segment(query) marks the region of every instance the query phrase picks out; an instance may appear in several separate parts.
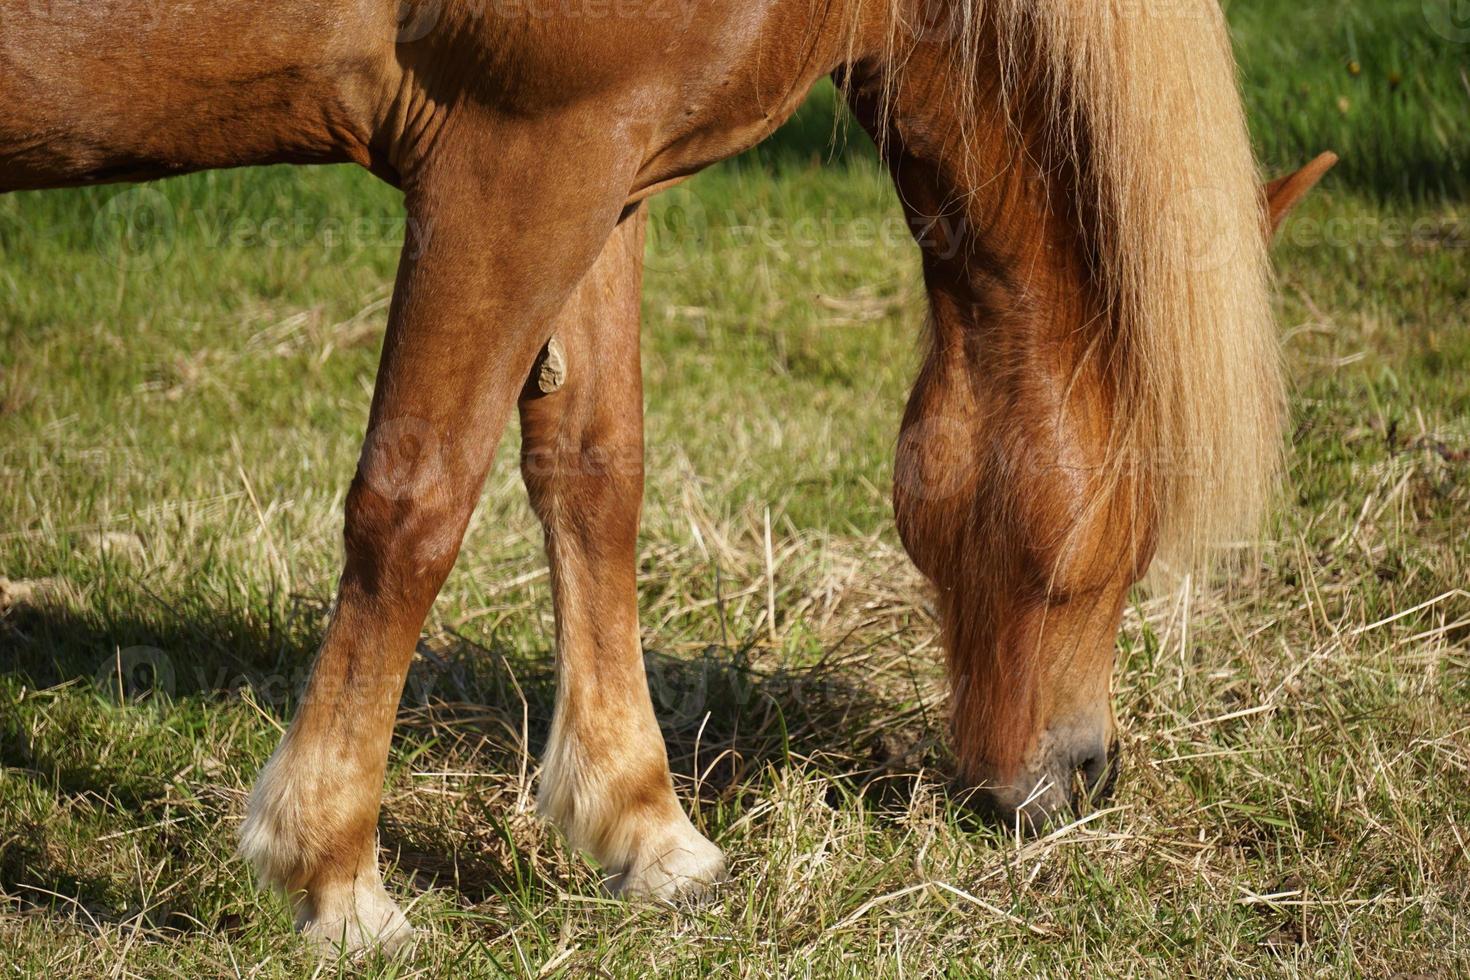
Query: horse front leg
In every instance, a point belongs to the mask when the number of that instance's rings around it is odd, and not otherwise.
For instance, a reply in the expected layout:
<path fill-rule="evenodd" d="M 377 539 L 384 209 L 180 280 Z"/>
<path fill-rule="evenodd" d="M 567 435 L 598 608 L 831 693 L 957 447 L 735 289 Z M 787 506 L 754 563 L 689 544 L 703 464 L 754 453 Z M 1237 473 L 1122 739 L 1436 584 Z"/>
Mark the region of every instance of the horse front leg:
<path fill-rule="evenodd" d="M 611 886 L 623 894 L 666 898 L 706 886 L 724 873 L 722 852 L 695 830 L 673 792 L 663 738 L 654 715 L 641 651 L 636 586 L 636 551 L 643 483 L 642 385 L 639 358 L 640 286 L 645 217 L 642 210 L 622 223 L 558 319 L 555 330 L 566 364 L 565 382 L 559 387 L 533 376 L 520 405 L 523 434 L 522 468 L 532 502 L 544 528 L 555 603 L 558 685 L 552 728 L 545 752 L 538 803 L 541 813 L 557 823 L 575 846 L 590 852 L 610 875 Z"/>
<path fill-rule="evenodd" d="M 424 618 L 453 563 L 500 434 L 556 312 L 595 258 L 622 207 L 622 190 L 607 194 L 599 181 L 524 183 L 524 174 L 537 172 L 539 148 L 563 143 L 566 134 L 538 132 L 521 141 L 503 139 L 490 162 L 445 139 L 425 172 L 415 175 L 406 199 L 416 235 L 405 244 L 365 443 L 346 504 L 345 561 L 334 612 L 298 713 L 251 795 L 240 847 L 265 882 L 290 893 L 300 929 L 328 943 L 354 948 L 378 942 L 394 946 L 410 934 L 405 918 L 385 892 L 377 866 L 376 827 L 387 756 L 401 691 Z"/>

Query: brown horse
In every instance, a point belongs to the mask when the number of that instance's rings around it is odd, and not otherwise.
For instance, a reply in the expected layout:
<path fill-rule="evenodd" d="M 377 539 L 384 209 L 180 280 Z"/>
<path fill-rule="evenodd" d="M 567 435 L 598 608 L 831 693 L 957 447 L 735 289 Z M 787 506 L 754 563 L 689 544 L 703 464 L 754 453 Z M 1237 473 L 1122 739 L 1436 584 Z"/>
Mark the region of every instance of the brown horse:
<path fill-rule="evenodd" d="M 668 896 L 699 889 L 723 874 L 722 853 L 693 829 L 674 793 L 640 655 L 634 563 L 643 477 L 638 317 L 645 199 L 771 134 L 819 78 L 832 75 L 884 153 L 921 246 L 932 313 L 928 350 L 900 434 L 894 508 L 905 547 L 937 589 L 953 689 L 953 737 L 960 773 L 999 812 L 1033 824 L 1100 788 L 1112 769 L 1112 655 L 1124 597 L 1154 561 L 1182 571 L 1220 541 L 1253 528 L 1277 466 L 1282 399 L 1257 186 L 1224 22 L 1213 0 L 532 0 L 345 0 L 0 0 L 0 191 L 152 178 L 202 169 L 280 162 L 356 162 L 402 189 L 416 237 L 403 251 L 364 449 L 346 502 L 345 561 L 337 602 L 299 712 L 251 795 L 241 846 L 264 880 L 291 893 L 303 931 L 348 947 L 403 940 L 410 929 L 380 881 L 374 830 L 399 693 L 424 619 L 453 562 L 510 409 L 522 413 L 524 476 L 545 531 L 554 588 L 559 691 L 540 784 L 540 809 L 608 869 L 622 894 Z M 1308 171 L 1275 188 L 1271 220 L 1318 175 Z M 555 334 L 561 371 L 543 372 L 537 358 Z"/>

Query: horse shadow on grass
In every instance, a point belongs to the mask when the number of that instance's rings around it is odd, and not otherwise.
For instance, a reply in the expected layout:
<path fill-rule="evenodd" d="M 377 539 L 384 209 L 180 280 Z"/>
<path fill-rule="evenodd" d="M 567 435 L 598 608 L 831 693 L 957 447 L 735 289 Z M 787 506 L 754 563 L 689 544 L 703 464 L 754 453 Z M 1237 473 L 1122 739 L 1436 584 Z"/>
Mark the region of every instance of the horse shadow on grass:
<path fill-rule="evenodd" d="M 948 793 L 951 763 L 945 746 L 942 713 L 864 682 L 859 670 L 831 655 L 810 666 L 772 663 L 769 651 L 711 645 L 689 657 L 648 649 L 644 658 L 652 698 L 668 751 L 670 767 L 683 798 L 694 797 L 702 811 L 740 814 L 784 772 L 800 766 L 805 777 L 826 783 L 826 804 L 835 808 L 859 797 L 878 820 L 898 819 L 921 784 Z M 550 651 L 518 652 L 494 643 L 447 633 L 422 645 L 406 686 L 398 727 L 401 742 L 474 740 L 470 757 L 479 769 L 509 774 L 539 758 L 549 733 L 555 697 L 555 673 Z M 415 822 L 405 809 L 388 808 L 380 826 L 381 842 L 403 870 L 422 880 L 452 881 L 464 898 L 475 903 L 508 890 L 526 890 L 527 871 L 510 840 L 514 831 L 499 822 L 466 850 L 461 828 L 428 821 Z M 509 800 L 478 798 L 475 806 L 506 811 Z"/>
<path fill-rule="evenodd" d="M 941 718 L 913 697 L 886 693 L 863 677 L 863 664 L 831 649 L 814 665 L 785 664 L 753 646 L 711 646 L 690 657 L 649 650 L 644 661 L 680 795 L 737 814 L 781 772 L 796 767 L 826 783 L 829 806 L 860 796 L 878 819 L 900 812 L 921 783 L 946 792 L 949 767 Z M 414 805 L 415 783 L 402 770 L 432 771 L 439 765 L 507 776 L 533 769 L 549 730 L 556 691 L 552 653 L 487 637 L 443 633 L 421 642 L 402 697 L 397 744 L 379 839 L 392 863 L 418 885 L 453 888 L 470 904 L 513 892 L 529 898 L 554 895 L 559 883 L 528 868 L 525 839 L 507 817 L 511 779 L 489 779 L 490 789 L 469 793 L 461 806 L 476 808 L 473 822 L 454 819 L 462 811 Z M 137 711 L 222 706 L 248 699 L 282 726 L 290 719 L 309 670 L 327 610 L 324 601 L 302 598 L 266 622 L 231 608 L 166 606 L 158 612 L 81 612 L 62 606 L 16 607 L 0 615 L 0 689 L 7 697 L 64 686 L 91 686 L 100 714 L 124 704 Z M 33 738 L 21 713 L 0 710 L 0 767 L 69 806 L 80 801 L 118 821 L 121 832 L 154 824 L 178 790 L 173 774 L 105 753 L 76 752 L 56 736 Z M 24 831 L 25 815 L 14 813 L 0 848 L 0 892 L 36 908 L 71 903 L 75 920 L 125 921 L 144 903 L 118 880 L 77 870 L 85 865 Z M 226 928 L 173 910 L 143 917 L 146 925 L 159 929 Z M 220 826 L 234 826 L 233 803 L 219 793 L 206 797 Z M 262 762 L 228 746 L 226 763 L 247 772 Z M 154 857 L 191 867 L 187 847 L 171 847 Z M 86 708 L 72 717 L 79 738 L 87 738 Z"/>

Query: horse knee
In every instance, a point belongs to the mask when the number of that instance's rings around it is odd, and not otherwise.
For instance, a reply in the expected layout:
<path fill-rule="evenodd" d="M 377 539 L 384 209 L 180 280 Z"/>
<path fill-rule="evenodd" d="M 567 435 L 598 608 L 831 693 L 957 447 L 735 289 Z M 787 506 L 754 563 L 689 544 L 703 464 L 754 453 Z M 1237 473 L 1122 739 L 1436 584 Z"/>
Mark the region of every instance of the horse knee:
<path fill-rule="evenodd" d="M 344 511 L 344 538 L 347 578 L 362 586 L 368 593 L 418 602 L 427 591 L 430 601 L 454 564 L 469 509 L 462 502 L 446 500 L 440 493 L 396 494 L 360 470 L 348 491 Z"/>

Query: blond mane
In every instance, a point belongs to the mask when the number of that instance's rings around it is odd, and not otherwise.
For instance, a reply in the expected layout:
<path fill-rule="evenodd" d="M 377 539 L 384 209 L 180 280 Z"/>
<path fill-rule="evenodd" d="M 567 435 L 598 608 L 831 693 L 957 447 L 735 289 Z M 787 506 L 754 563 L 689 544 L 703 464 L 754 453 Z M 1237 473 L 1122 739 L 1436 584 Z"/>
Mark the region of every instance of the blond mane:
<path fill-rule="evenodd" d="M 1108 312 L 1099 348 L 1115 381 L 1119 410 L 1110 453 L 1116 476 L 1141 477 L 1142 507 L 1155 518 L 1158 570 L 1172 577 L 1209 564 L 1221 546 L 1255 538 L 1280 467 L 1284 396 L 1272 313 L 1257 169 L 1249 143 L 1225 19 L 1214 0 L 946 0 L 951 31 L 941 32 L 962 77 L 978 80 L 973 92 L 959 92 L 965 120 L 979 120 L 984 17 L 998 37 L 1002 93 L 1025 79 L 1042 90 L 1052 106 L 1050 144 L 1072 161 L 1078 184 L 1074 191 Z M 915 36 L 908 0 L 885 1 L 896 38 Z M 903 58 L 902 44 L 894 43 L 889 57 Z"/>

